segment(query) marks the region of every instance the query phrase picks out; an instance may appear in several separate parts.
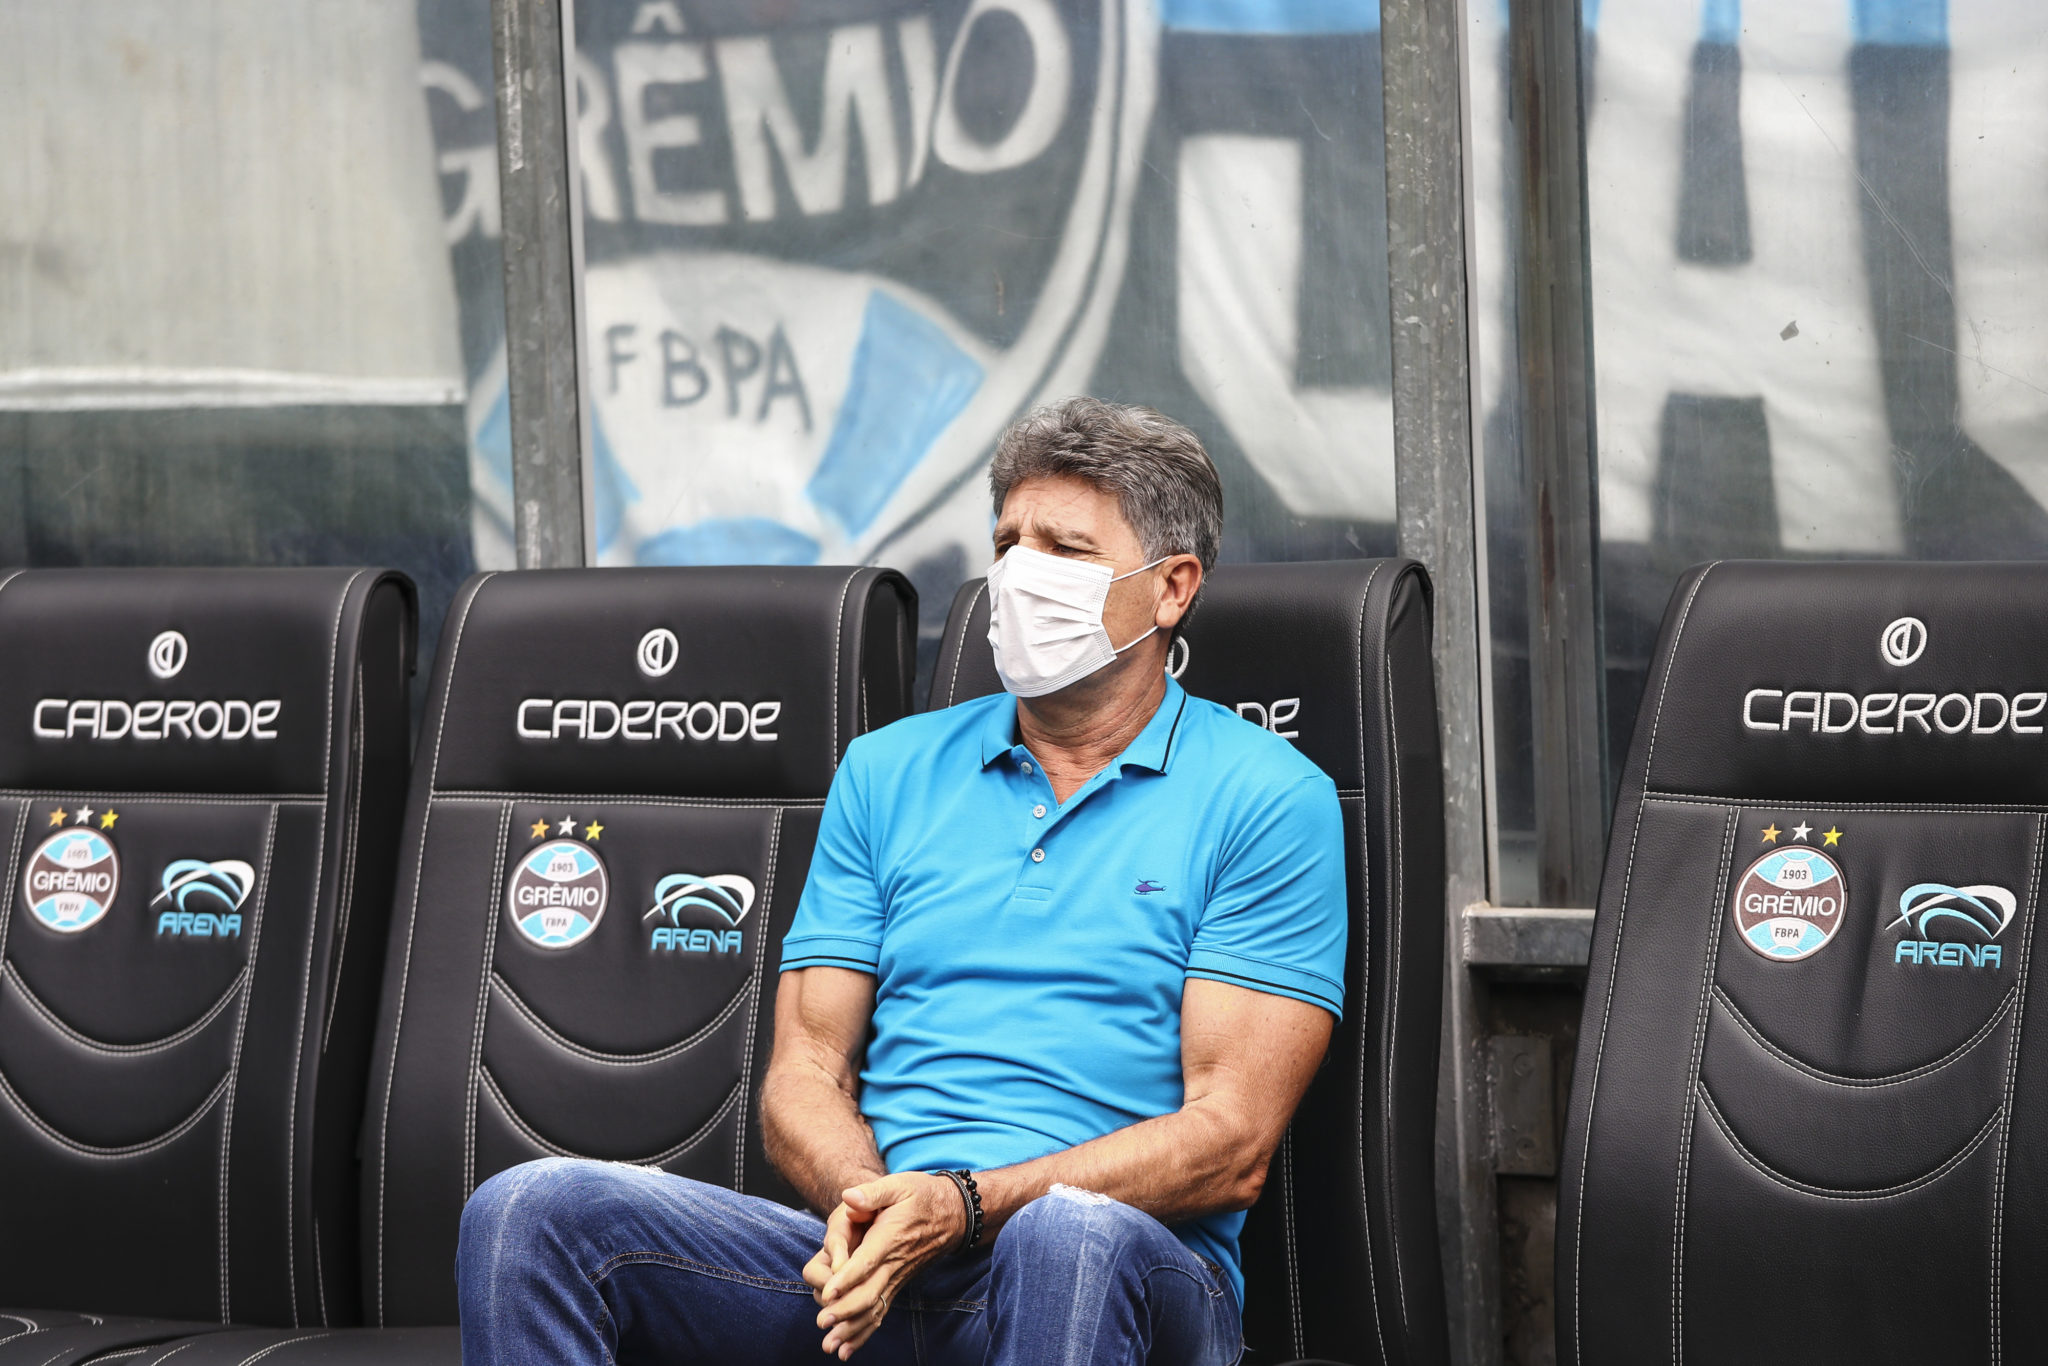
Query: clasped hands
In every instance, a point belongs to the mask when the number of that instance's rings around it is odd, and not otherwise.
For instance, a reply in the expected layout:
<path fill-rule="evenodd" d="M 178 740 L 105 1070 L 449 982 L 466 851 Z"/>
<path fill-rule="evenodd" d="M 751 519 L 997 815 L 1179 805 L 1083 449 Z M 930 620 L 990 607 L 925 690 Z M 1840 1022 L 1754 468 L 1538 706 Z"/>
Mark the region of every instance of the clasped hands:
<path fill-rule="evenodd" d="M 967 1232 L 967 1213 L 956 1186 L 944 1176 L 919 1171 L 885 1176 L 844 1190 L 841 1202 L 828 1217 L 823 1246 L 802 1271 L 820 1307 L 816 1325 L 826 1332 L 821 1348 L 845 1361 L 877 1330 L 901 1289 L 926 1265 L 959 1247 Z"/>

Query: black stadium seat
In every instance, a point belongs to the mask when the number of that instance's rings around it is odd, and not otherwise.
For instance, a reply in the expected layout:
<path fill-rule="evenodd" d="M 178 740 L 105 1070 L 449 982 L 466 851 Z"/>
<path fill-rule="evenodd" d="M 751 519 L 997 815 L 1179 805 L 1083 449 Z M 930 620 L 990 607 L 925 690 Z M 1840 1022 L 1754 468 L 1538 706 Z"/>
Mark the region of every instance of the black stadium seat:
<path fill-rule="evenodd" d="M 1559 1360 L 1566 1363 L 2015 1362 L 2048 1358 L 2048 1041 L 2032 1008 L 2046 978 L 2033 978 L 2048 792 L 2048 565 L 1799 565 L 1723 562 L 1689 572 L 1668 609 L 1620 792 L 1594 938 L 1557 1224 Z"/>
<path fill-rule="evenodd" d="M 363 1139 L 363 1305 L 370 1330 L 221 1333 L 131 1359 L 136 1366 L 176 1353 L 177 1366 L 238 1362 L 457 1362 L 453 1264 L 461 1205 L 484 1178 L 525 1159 L 564 1153 L 639 1163 L 780 1198 L 793 1198 L 762 1155 L 755 1100 L 766 1057 L 779 942 L 798 901 L 830 778 L 850 739 L 909 711 L 916 599 L 894 571 L 842 568 L 695 568 L 534 572 L 478 576 L 455 599 L 447 619 L 413 774 Z"/>
<path fill-rule="evenodd" d="M 417 610 L 409 581 L 381 570 L 69 570 L 0 572 L 0 985 L 0 1303 L 0 1361 L 51 1366 L 227 1321 L 288 1326 L 352 1322 L 358 1306 L 355 1155 L 408 760 L 407 701 Z"/>
<path fill-rule="evenodd" d="M 1322 1070 L 1297 1114 L 1243 1235 L 1248 1363 L 1311 1357 L 1352 1365 L 1447 1362 L 1448 1345 L 1434 1206 L 1433 1152 L 1444 942 L 1441 772 L 1432 666 L 1429 581 L 1420 566 L 1408 560 L 1225 566 L 1212 573 L 1170 662 L 1190 693 L 1234 706 L 1245 719 L 1289 737 L 1336 781 L 1347 818 L 1353 920 L 1343 1017 Z M 964 585 L 953 605 L 934 678 L 933 707 L 1001 690 L 988 644 L 988 602 L 983 583 Z"/>

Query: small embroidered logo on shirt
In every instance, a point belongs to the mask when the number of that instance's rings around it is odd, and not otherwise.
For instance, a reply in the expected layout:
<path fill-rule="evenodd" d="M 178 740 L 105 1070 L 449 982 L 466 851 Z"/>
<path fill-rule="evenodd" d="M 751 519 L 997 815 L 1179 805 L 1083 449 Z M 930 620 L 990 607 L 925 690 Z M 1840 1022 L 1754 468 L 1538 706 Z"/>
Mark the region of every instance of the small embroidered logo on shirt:
<path fill-rule="evenodd" d="M 1135 895 L 1144 895 L 1165 890 L 1164 886 L 1141 878 L 1134 890 Z"/>

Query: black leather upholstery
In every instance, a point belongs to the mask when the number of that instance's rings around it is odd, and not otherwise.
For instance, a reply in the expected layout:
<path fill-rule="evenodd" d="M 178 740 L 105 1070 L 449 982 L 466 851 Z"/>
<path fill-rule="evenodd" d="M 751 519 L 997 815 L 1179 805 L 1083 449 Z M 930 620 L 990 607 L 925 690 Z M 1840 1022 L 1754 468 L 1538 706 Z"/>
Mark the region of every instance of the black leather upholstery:
<path fill-rule="evenodd" d="M 908 582 L 891 570 L 841 568 L 692 568 L 481 575 L 459 594 L 449 612 L 414 775 L 363 1146 L 365 1315 L 392 1327 L 454 1324 L 453 1263 L 461 1204 L 482 1179 L 520 1161 L 557 1153 L 626 1160 L 777 1197 L 790 1195 L 763 1156 L 754 1109 L 767 1046 L 778 945 L 801 892 L 824 798 L 847 742 L 908 712 L 916 600 Z"/>
<path fill-rule="evenodd" d="M 1347 1008 L 1320 1074 L 1298 1112 L 1243 1234 L 1248 1361 L 1316 1356 L 1347 1363 L 1438 1363 L 1449 1359 L 1433 1193 L 1433 1143 L 1443 961 L 1442 792 L 1430 638 L 1430 588 L 1422 567 L 1408 560 L 1225 566 L 1212 573 L 1171 657 L 1184 687 L 1288 736 L 1335 779 L 1347 818 L 1353 921 L 1346 985 Z M 1001 690 L 987 641 L 988 607 L 983 583 L 963 586 L 953 605 L 934 678 L 934 707 Z"/>
<path fill-rule="evenodd" d="M 1594 1363 L 2034 1361 L 2048 1352 L 2048 1038 L 2034 1026 L 2040 983 L 2031 977 L 2048 794 L 2048 565 L 1805 565 L 1722 563 L 1689 572 L 1668 609 L 1620 793 L 1600 901 L 1571 1108 L 1557 1231 L 1560 1361 Z"/>
<path fill-rule="evenodd" d="M 415 602 L 407 580 L 378 570 L 30 570 L 0 577 L 0 1000 L 0 1302 L 31 1307 L 0 1321 L 0 1360 L 53 1364 L 191 1329 L 108 1315 L 289 1325 L 351 1322 L 358 1304 L 355 1151 L 406 774 Z"/>

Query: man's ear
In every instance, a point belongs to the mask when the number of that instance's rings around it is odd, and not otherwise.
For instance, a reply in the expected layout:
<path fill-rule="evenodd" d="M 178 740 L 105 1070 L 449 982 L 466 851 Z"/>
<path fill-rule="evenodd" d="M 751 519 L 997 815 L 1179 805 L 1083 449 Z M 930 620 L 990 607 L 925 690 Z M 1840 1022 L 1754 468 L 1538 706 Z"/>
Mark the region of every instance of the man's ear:
<path fill-rule="evenodd" d="M 1192 554 L 1183 554 L 1165 564 L 1162 576 L 1162 589 L 1155 613 L 1155 623 L 1161 630 L 1171 630 L 1184 618 L 1202 582 L 1203 572 L 1200 560 Z"/>

